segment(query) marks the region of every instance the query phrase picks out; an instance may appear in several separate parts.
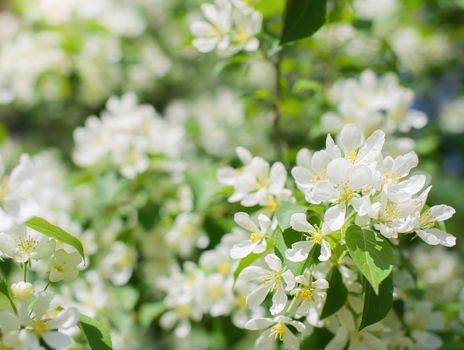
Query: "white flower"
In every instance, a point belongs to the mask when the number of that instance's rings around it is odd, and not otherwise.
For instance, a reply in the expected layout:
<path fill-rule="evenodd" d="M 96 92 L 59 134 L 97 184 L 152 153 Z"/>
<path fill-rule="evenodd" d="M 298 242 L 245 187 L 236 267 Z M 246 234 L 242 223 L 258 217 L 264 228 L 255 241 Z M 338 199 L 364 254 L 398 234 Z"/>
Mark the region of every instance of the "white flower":
<path fill-rule="evenodd" d="M 209 52 L 216 49 L 221 56 L 230 56 L 242 50 L 249 51 L 256 51 L 259 45 L 259 41 L 254 37 L 260 31 L 262 22 L 262 17 L 260 13 L 238 1 L 217 0 L 212 4 L 203 4 L 201 8 L 205 21 L 194 21 L 191 26 L 191 32 L 196 37 L 193 42 L 193 46 L 200 52 Z"/>
<path fill-rule="evenodd" d="M 13 295 L 13 296 L 22 301 L 26 300 L 27 299 L 34 293 L 34 289 L 31 283 L 27 282 L 19 281 L 21 282 L 13 283 L 11 286 L 11 291 Z"/>
<path fill-rule="evenodd" d="M 352 313 L 345 308 L 342 308 L 336 315 L 336 321 L 338 321 L 338 326 L 333 328 L 336 332 L 335 336 L 324 349 L 329 350 L 344 350 L 349 343 L 349 349 L 365 349 L 388 350 L 388 341 L 377 336 L 376 332 L 379 326 L 376 324 L 369 326 L 359 331 Z"/>
<path fill-rule="evenodd" d="M 367 136 L 377 129 L 381 129 L 392 135 L 395 131 L 408 132 L 413 128 L 419 129 L 425 126 L 428 118 L 423 113 L 411 108 L 414 98 L 414 94 L 411 90 L 401 87 L 395 74 L 391 73 L 379 78 L 371 70 L 365 70 L 358 79 L 350 79 L 337 81 L 330 90 L 329 97 L 333 104 L 337 106 L 337 112 L 327 112 L 322 118 L 324 126 L 331 131 L 336 131 L 349 123 L 353 123 L 361 129 Z"/>
<path fill-rule="evenodd" d="M 78 252 L 74 252 L 68 253 L 64 249 L 60 249 L 55 251 L 54 255 L 49 263 L 50 274 L 49 275 L 49 280 L 52 282 L 57 282 L 62 280 L 67 281 L 73 280 L 77 277 L 79 272 L 77 266 L 82 262 L 82 258 Z"/>
<path fill-rule="evenodd" d="M 427 301 L 418 301 L 420 302 L 408 303 L 407 306 L 407 310 L 404 315 L 405 322 L 411 331 L 411 335 L 415 343 L 415 349 L 439 349 L 442 345 L 442 339 L 431 331 L 437 331 L 442 330 L 445 324 L 445 317 L 441 312 L 433 310 L 433 305 Z"/>
<path fill-rule="evenodd" d="M 33 188 L 34 167 L 28 155 L 22 155 L 18 164 L 13 170 L 10 175 L 5 174 L 5 168 L 2 160 L 0 157 L 0 231 L 7 230 L 17 224 L 21 224 L 36 214 L 38 210 L 37 204 L 33 201 L 31 192 Z"/>
<path fill-rule="evenodd" d="M 304 331 L 305 327 L 303 323 L 291 319 L 285 316 L 278 316 L 272 319 L 268 318 L 256 318 L 249 321 L 245 324 L 245 328 L 251 330 L 264 330 L 257 340 L 255 346 L 256 349 L 261 349 L 266 350 L 274 348 L 274 344 L 276 340 L 282 341 L 288 350 L 298 350 L 300 344 L 298 339 L 288 327 L 289 324 L 299 332 Z"/>
<path fill-rule="evenodd" d="M 295 284 L 294 276 L 291 271 L 282 266 L 281 260 L 275 254 L 267 254 L 264 259 L 270 270 L 256 266 L 251 266 L 247 267 L 240 273 L 239 278 L 248 281 L 255 281 L 259 283 L 257 287 L 247 296 L 247 304 L 253 307 L 261 304 L 269 293 L 273 293 L 274 294 L 272 299 L 273 303 L 270 309 L 271 314 L 275 315 L 283 311 L 287 303 L 288 299 L 286 292 L 292 290 Z"/>
<path fill-rule="evenodd" d="M 111 247 L 107 255 L 102 260 L 100 264 L 100 268 L 104 275 L 108 277 L 115 285 L 120 286 L 127 283 L 132 275 L 137 259 L 137 254 L 134 248 L 120 241 L 116 241 Z"/>
<path fill-rule="evenodd" d="M 302 317 L 307 316 L 307 319 L 310 324 L 316 326 L 320 326 L 319 316 L 323 308 L 326 296 L 326 291 L 329 287 L 327 280 L 323 278 L 314 279 L 313 275 L 309 269 L 306 269 L 302 275 L 295 277 L 295 281 L 300 285 L 292 291 L 297 301 L 294 307 L 296 307 L 295 314 L 298 317 Z"/>
<path fill-rule="evenodd" d="M 420 215 L 419 224 L 416 230 L 417 235 L 428 244 L 433 245 L 442 245 L 448 247 L 453 247 L 456 243 L 456 237 L 441 230 L 434 228 L 437 222 L 441 222 L 450 218 L 454 215 L 455 211 L 452 207 L 445 205 L 435 205 L 428 209 Z"/>
<path fill-rule="evenodd" d="M 132 178 L 148 169 L 151 155 L 159 155 L 169 159 L 175 158 L 181 149 L 180 144 L 183 137 L 183 131 L 180 127 L 171 125 L 157 113 L 151 105 L 138 105 L 137 97 L 132 93 L 126 93 L 121 98 L 111 97 L 107 102 L 105 111 L 101 113 L 101 119 L 94 116 L 88 118 L 84 127 L 76 129 L 74 133 L 75 147 L 73 157 L 78 166 L 89 167 L 106 160 L 118 167 L 125 178 Z M 161 160 L 157 165 L 161 168 L 166 166 Z"/>
<path fill-rule="evenodd" d="M 244 167 L 236 169 L 229 167 L 220 168 L 217 173 L 218 181 L 222 184 L 229 186 L 235 186 L 236 183 L 241 176 L 241 175 L 245 173 L 245 167 L 250 164 L 253 158 L 252 154 L 245 148 L 241 147 L 237 147 L 235 150 L 238 158 L 240 160 Z"/>
<path fill-rule="evenodd" d="M 51 257 L 55 249 L 56 241 L 47 237 L 44 235 L 32 229 L 18 226 L 11 229 L 5 233 L 0 233 L 0 250 L 2 253 L 20 263 L 24 263 L 33 260 L 47 259 Z"/>
<path fill-rule="evenodd" d="M 246 230 L 250 232 L 250 237 L 246 240 L 236 244 L 231 249 L 231 255 L 232 259 L 241 259 L 247 256 L 251 253 L 255 253 L 258 254 L 264 252 L 267 247 L 267 243 L 268 231 L 271 225 L 271 220 L 266 215 L 262 214 L 258 215 L 259 228 L 250 218 L 248 214 L 243 212 L 239 212 L 235 214 L 234 219 L 236 223 Z"/>
<path fill-rule="evenodd" d="M 195 247 L 204 248 L 209 244 L 209 239 L 201 227 L 202 221 L 199 215 L 195 213 L 185 212 L 177 216 L 170 230 L 166 234 L 165 238 L 168 245 L 170 247 L 182 257 L 186 257 L 190 255 Z"/>
<path fill-rule="evenodd" d="M 0 339 L 0 348 L 15 350 L 36 350 L 39 344 L 35 342 L 34 336 L 26 330 L 21 328 L 20 319 L 19 321 L 18 316 L 9 311 L 2 311 L 0 314 L 0 328 L 2 336 Z"/>
<path fill-rule="evenodd" d="M 239 202 L 244 206 L 249 207 L 257 205 L 266 206 L 270 212 L 274 212 L 277 208 L 280 201 L 287 201 L 292 198 L 291 191 L 285 188 L 285 184 L 287 176 L 286 170 L 283 164 L 279 162 L 274 163 L 271 167 L 263 158 L 255 157 L 244 170 L 243 174 L 239 177 L 235 183 L 235 193 L 229 199 L 230 202 Z"/>
<path fill-rule="evenodd" d="M 19 316 L 21 324 L 35 337 L 30 338 L 31 343 L 28 345 L 35 349 L 39 347 L 39 339 L 42 339 L 50 347 L 54 349 L 64 349 L 71 345 L 72 341 L 71 337 L 64 332 L 75 326 L 79 319 L 79 312 L 74 308 L 68 308 L 56 314 L 55 310 L 49 307 L 53 297 L 52 293 L 42 292 L 38 294 L 30 311 L 28 307 L 28 303 L 21 304 L 19 311 Z"/>
<path fill-rule="evenodd" d="M 321 228 L 315 227 L 308 222 L 304 213 L 297 213 L 292 215 L 290 222 L 292 228 L 296 231 L 304 233 L 306 240 L 293 243 L 291 248 L 286 251 L 286 256 L 290 261 L 297 262 L 305 261 L 314 245 L 321 245 L 321 251 L 319 257 L 319 261 L 327 261 L 331 256 L 331 249 L 329 243 L 324 237 L 332 232 L 330 225 L 340 228 L 343 224 L 343 220 L 341 224 L 333 221 L 335 220 L 331 217 L 331 213 L 335 207 L 332 207 L 326 211 L 323 224 Z"/>

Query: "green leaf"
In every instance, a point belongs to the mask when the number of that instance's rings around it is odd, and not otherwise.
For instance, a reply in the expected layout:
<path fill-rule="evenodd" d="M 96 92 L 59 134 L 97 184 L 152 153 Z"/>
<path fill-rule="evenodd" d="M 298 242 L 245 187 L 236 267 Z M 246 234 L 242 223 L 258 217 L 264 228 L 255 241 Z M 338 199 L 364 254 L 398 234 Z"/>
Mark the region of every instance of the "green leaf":
<path fill-rule="evenodd" d="M 17 313 L 17 309 L 15 304 L 11 296 L 9 287 L 7 282 L 4 277 L 0 277 L 0 293 L 4 294 L 7 298 L 13 310 Z"/>
<path fill-rule="evenodd" d="M 365 283 L 364 305 L 363 309 L 362 318 L 359 330 L 364 328 L 385 318 L 388 313 L 392 307 L 393 303 L 393 279 L 391 273 L 385 280 L 383 280 L 379 287 L 379 291 L 378 296 L 374 291 L 371 286 L 367 283 Z"/>
<path fill-rule="evenodd" d="M 258 254 L 252 253 L 250 254 L 246 257 L 240 260 L 240 262 L 234 272 L 234 279 L 237 279 L 242 270 L 251 265 L 254 261 L 263 256 L 273 249 L 273 245 L 272 243 L 268 241 L 267 244 L 267 249 L 263 252 Z"/>
<path fill-rule="evenodd" d="M 111 338 L 108 332 L 98 321 L 87 316 L 81 314 L 80 319 L 78 324 L 81 329 L 86 337 L 89 344 L 91 350 L 112 350 L 112 345 Z"/>
<path fill-rule="evenodd" d="M 356 225 L 352 225 L 347 229 L 345 238 L 348 250 L 351 257 L 357 266 L 372 286 L 377 295 L 379 292 L 379 284 L 390 275 L 393 267 L 393 250 L 389 242 L 382 236 L 378 233 L 371 230 L 365 230 Z"/>
<path fill-rule="evenodd" d="M 26 226 L 39 232 L 51 238 L 53 238 L 61 242 L 69 245 L 75 248 L 80 254 L 85 261 L 84 249 L 81 242 L 77 238 L 58 227 L 50 223 L 46 220 L 42 218 L 38 217 L 34 217 L 26 222 L 25 223 Z"/>
<path fill-rule="evenodd" d="M 331 270 L 328 277 L 329 287 L 327 294 L 326 300 L 320 316 L 321 319 L 327 318 L 337 312 L 345 303 L 348 295 L 348 291 L 346 287 L 343 282 L 341 274 L 338 268 L 335 265 Z"/>
<path fill-rule="evenodd" d="M 307 209 L 307 207 L 299 205 L 289 202 L 282 202 L 276 212 L 276 216 L 279 226 L 282 230 L 283 231 L 290 227 L 290 220 L 292 215 L 296 213 L 305 213 Z"/>
<path fill-rule="evenodd" d="M 326 0 L 287 0 L 284 18 L 284 26 L 280 41 L 281 44 L 283 44 L 310 36 L 316 32 L 325 22 L 326 10 Z"/>
<path fill-rule="evenodd" d="M 154 302 L 152 303 L 145 304 L 141 307 L 140 312 L 140 318 L 139 316 L 140 323 L 143 327 L 147 327 L 158 317 L 166 310 L 166 308 L 163 302 Z"/>
<path fill-rule="evenodd" d="M 213 201 L 215 196 L 219 189 L 219 186 L 214 174 L 207 170 L 199 172 L 195 171 L 187 171 L 185 175 L 185 179 L 187 183 L 191 188 L 193 196 L 193 204 L 194 210 L 199 212 L 206 210 Z"/>

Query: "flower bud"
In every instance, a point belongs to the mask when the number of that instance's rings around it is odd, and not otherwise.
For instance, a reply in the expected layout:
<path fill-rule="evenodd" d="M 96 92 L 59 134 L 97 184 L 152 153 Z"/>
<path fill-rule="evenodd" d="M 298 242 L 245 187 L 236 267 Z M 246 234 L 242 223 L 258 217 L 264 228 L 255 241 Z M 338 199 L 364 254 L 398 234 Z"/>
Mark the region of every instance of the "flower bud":
<path fill-rule="evenodd" d="M 14 296 L 18 299 L 23 301 L 24 300 L 28 299 L 30 295 L 34 292 L 32 284 L 28 282 L 23 282 L 21 281 L 17 283 L 13 283 L 11 286 L 11 290 Z"/>

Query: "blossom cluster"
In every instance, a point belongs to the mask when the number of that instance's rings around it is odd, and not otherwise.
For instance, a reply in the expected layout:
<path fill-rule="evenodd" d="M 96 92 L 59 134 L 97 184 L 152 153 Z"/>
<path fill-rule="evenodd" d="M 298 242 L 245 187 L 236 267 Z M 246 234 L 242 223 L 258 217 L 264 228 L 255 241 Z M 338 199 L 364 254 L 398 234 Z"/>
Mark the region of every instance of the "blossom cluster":
<path fill-rule="evenodd" d="M 177 126 L 171 125 L 159 115 L 151 105 L 139 105 L 136 96 L 131 93 L 127 93 L 120 98 L 111 97 L 106 104 L 106 111 L 102 112 L 101 117 L 92 116 L 88 118 L 84 127 L 76 129 L 74 134 L 76 145 L 74 156 L 75 162 L 81 166 L 91 166 L 103 161 L 107 161 L 117 166 L 125 177 L 131 178 L 148 169 L 150 156 L 158 156 L 170 158 L 177 156 L 180 151 L 179 147 L 174 147 L 180 144 L 183 137 L 183 130 Z"/>
<path fill-rule="evenodd" d="M 223 168 L 218 173 L 219 181 L 235 190 L 228 201 L 240 201 L 243 206 L 258 206 L 255 220 L 246 212 L 235 213 L 235 222 L 249 233 L 249 238 L 232 245 L 229 256 L 238 260 L 255 256 L 253 265 L 240 268 L 237 282 L 249 284 L 250 290 L 246 298 L 247 304 L 251 309 L 265 304 L 263 314 L 270 313 L 271 318 L 252 318 L 243 325 L 246 329 L 263 331 L 256 344 L 257 348 L 268 348 L 275 339 L 283 341 L 288 349 L 298 349 L 300 341 L 294 332 L 310 335 L 314 328 L 325 326 L 336 335 L 326 349 L 343 349 L 349 343 L 352 348 L 364 347 L 380 349 L 408 347 L 437 349 L 443 342 L 432 332 L 444 328 L 444 316 L 428 302 L 405 299 L 407 310 L 403 320 L 411 330 L 410 338 L 400 328 L 392 329 L 390 325 L 399 316 L 392 313 L 383 321 L 358 330 L 362 314 L 362 280 L 357 269 L 357 260 L 346 247 L 347 226 L 376 231 L 395 245 L 412 232 L 430 245 L 454 246 L 456 241 L 454 236 L 442 230 L 441 224 L 455 213 L 454 209 L 446 205 L 425 206 L 431 186 L 427 186 L 427 177 L 423 174 L 410 172 L 418 165 L 418 157 L 413 151 L 393 158 L 382 153 L 386 134 L 378 129 L 365 139 L 361 129 L 352 123 L 343 127 L 336 142 L 328 134 L 325 149 L 313 153 L 304 148 L 298 153 L 297 164 L 291 171 L 301 195 L 292 193 L 286 186 L 286 174 L 284 166 L 278 162 L 269 167 L 267 162 L 242 148 L 237 148 L 237 154 L 244 166 L 240 168 Z M 348 293 L 347 304 L 330 316 L 322 315 L 328 292 L 333 281 L 334 269 L 339 271 Z M 283 222 L 281 209 L 286 206 L 296 208 L 288 218 L 287 226 Z M 296 237 L 291 244 L 285 244 L 288 226 Z M 409 286 L 395 284 L 398 296 Z M 426 324 L 416 322 L 421 316 L 430 321 Z M 303 197 L 306 204 L 298 205 L 293 202 Z M 396 279 L 408 272 L 393 272 Z M 273 210 L 269 210 L 269 198 L 273 198 Z M 272 296 L 271 304 L 265 302 L 268 295 Z"/>
<path fill-rule="evenodd" d="M 247 5 L 246 1 L 240 0 L 215 0 L 214 4 L 203 4 L 201 8 L 204 20 L 198 20 L 193 22 L 191 26 L 191 31 L 195 38 L 192 45 L 200 52 L 209 52 L 215 50 L 222 56 L 230 56 L 242 51 L 256 51 L 259 46 L 259 41 L 255 36 L 260 32 L 262 23 L 262 15 L 251 7 Z"/>

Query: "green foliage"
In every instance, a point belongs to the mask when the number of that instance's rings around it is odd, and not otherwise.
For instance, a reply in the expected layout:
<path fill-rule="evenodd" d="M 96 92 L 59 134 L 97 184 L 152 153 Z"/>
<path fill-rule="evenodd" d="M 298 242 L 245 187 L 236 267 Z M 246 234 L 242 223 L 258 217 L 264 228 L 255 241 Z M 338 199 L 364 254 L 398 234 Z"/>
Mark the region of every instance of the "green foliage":
<path fill-rule="evenodd" d="M 326 0 L 287 0 L 286 9 L 284 17 L 284 26 L 280 42 L 283 44 L 310 36 L 316 32 L 325 22 L 326 10 Z"/>
<path fill-rule="evenodd" d="M 329 289 L 328 290 L 326 299 L 320 318 L 324 319 L 332 315 L 338 311 L 345 303 L 348 295 L 348 291 L 343 282 L 341 274 L 337 266 L 334 266 L 331 270 L 328 276 Z"/>
<path fill-rule="evenodd" d="M 50 223 L 46 220 L 42 218 L 38 217 L 34 217 L 28 220 L 25 225 L 49 237 L 57 240 L 61 242 L 69 245 L 76 249 L 82 257 L 84 260 L 85 258 L 84 250 L 81 242 L 77 238 L 60 228 Z"/>
<path fill-rule="evenodd" d="M 360 326 L 360 330 L 385 318 L 392 307 L 393 303 L 393 282 L 392 273 L 380 283 L 378 296 L 368 283 L 364 283 L 364 304 L 361 323 Z"/>
<path fill-rule="evenodd" d="M 355 225 L 351 225 L 346 232 L 346 243 L 350 255 L 355 263 L 362 273 L 367 279 L 373 288 L 376 294 L 379 294 L 379 284 L 390 275 L 393 267 L 393 250 L 390 244 L 385 238 L 375 231 L 363 229 Z"/>
<path fill-rule="evenodd" d="M 140 323 L 143 327 L 147 327 L 166 310 L 166 307 L 162 301 L 158 301 L 160 302 L 147 303 L 142 306 L 140 310 L 140 314 L 139 319 Z"/>
<path fill-rule="evenodd" d="M 80 319 L 78 324 L 81 329 L 86 337 L 88 341 L 91 350 L 112 350 L 112 343 L 111 338 L 109 334 L 105 328 L 96 320 L 89 317 L 81 314 Z"/>
<path fill-rule="evenodd" d="M 296 213 L 302 213 L 306 212 L 307 208 L 307 207 L 299 205 L 289 202 L 283 202 L 279 207 L 277 210 L 276 215 L 279 226 L 283 231 L 290 227 L 290 220 L 292 215 Z"/>

